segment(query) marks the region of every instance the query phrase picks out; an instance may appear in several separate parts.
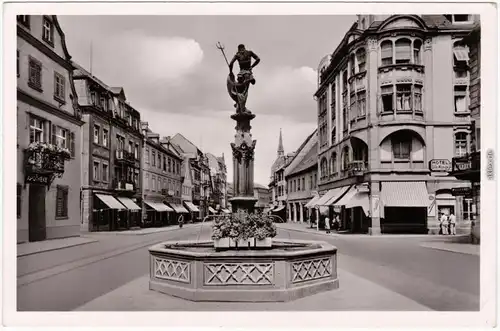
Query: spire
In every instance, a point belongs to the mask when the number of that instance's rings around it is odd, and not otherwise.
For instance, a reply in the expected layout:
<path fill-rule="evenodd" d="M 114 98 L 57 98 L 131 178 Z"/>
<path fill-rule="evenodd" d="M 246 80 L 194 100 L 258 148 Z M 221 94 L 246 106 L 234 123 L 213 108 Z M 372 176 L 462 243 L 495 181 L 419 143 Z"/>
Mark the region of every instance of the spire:
<path fill-rule="evenodd" d="M 278 148 L 278 156 L 284 156 L 284 151 L 282 137 L 282 132 L 280 127 L 279 143 Z"/>

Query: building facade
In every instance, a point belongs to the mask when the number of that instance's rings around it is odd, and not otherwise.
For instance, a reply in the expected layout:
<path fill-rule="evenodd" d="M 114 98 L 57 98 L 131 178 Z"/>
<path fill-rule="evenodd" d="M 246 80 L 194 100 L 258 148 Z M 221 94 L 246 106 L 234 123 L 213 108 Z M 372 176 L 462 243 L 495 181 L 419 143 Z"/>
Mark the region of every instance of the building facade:
<path fill-rule="evenodd" d="M 470 153 L 464 156 L 452 158 L 452 175 L 460 179 L 467 180 L 471 182 L 472 189 L 470 193 L 475 210 L 472 216 L 471 238 L 473 243 L 480 244 L 480 161 L 481 157 L 480 150 L 480 123 L 481 85 L 480 81 L 481 43 L 481 29 L 478 19 L 474 28 L 471 33 L 463 39 L 463 45 L 470 48 L 470 104 L 469 109 L 471 113 L 471 146 Z"/>
<path fill-rule="evenodd" d="M 254 197 L 258 199 L 255 205 L 255 211 L 265 213 L 270 210 L 271 192 L 269 188 L 259 184 L 255 183 L 254 184 Z"/>
<path fill-rule="evenodd" d="M 181 192 L 182 188 L 181 179 L 181 168 L 182 158 L 178 155 L 163 145 L 160 140 L 160 136 L 150 130 L 147 123 L 143 123 L 143 127 L 145 139 L 143 175 L 144 180 L 143 195 L 143 218 L 148 225 L 157 226 L 162 226 L 176 223 L 175 213 L 176 214 L 175 206 L 182 205 L 181 198 Z M 171 205 L 175 207 L 168 207 Z"/>
<path fill-rule="evenodd" d="M 142 192 L 141 167 L 142 143 L 143 138 L 140 125 L 140 113 L 127 102 L 124 90 L 120 87 L 110 87 L 79 65 L 75 64 L 75 69 L 73 78 L 78 98 L 78 104 L 82 112 L 84 123 L 82 133 L 83 148 L 82 153 L 82 186 L 81 190 L 82 202 L 82 216 L 81 227 L 82 231 L 110 231 L 129 228 L 142 225 L 140 200 Z"/>
<path fill-rule="evenodd" d="M 80 232 L 80 224 L 81 148 L 81 119 L 72 78 L 73 70 L 71 59 L 66 47 L 64 34 L 55 15 L 19 15 L 17 19 L 17 197 L 17 242 L 36 241 L 63 237 L 78 236 Z"/>
<path fill-rule="evenodd" d="M 318 89 L 315 95 L 318 101 L 318 144 L 319 190 L 321 195 L 329 194 L 329 200 L 323 203 L 341 214 L 341 226 L 356 232 L 382 233 L 399 232 L 438 233 L 438 212 L 457 214 L 458 232 L 470 231 L 472 202 L 452 195 L 452 189 L 470 185 L 439 171 L 430 171 L 428 164 L 432 160 L 443 160 L 447 165 L 454 156 L 462 156 L 469 152 L 471 143 L 469 97 L 468 49 L 458 42 L 471 30 L 472 15 L 359 15 L 334 52 L 323 59 L 319 66 Z"/>
<path fill-rule="evenodd" d="M 288 221 L 299 222 L 308 222 L 315 210 L 306 206 L 311 199 L 317 195 L 317 158 L 318 140 L 317 129 L 311 135 L 307 137 L 303 144 L 298 149 L 295 156 L 285 170 L 285 179 L 287 183 L 288 191 L 287 197 Z"/>
<path fill-rule="evenodd" d="M 225 164 L 224 155 L 221 157 L 217 157 L 210 153 L 205 153 L 210 169 L 211 192 L 209 200 L 209 206 L 216 210 L 226 208 L 227 190 L 227 169 Z"/>

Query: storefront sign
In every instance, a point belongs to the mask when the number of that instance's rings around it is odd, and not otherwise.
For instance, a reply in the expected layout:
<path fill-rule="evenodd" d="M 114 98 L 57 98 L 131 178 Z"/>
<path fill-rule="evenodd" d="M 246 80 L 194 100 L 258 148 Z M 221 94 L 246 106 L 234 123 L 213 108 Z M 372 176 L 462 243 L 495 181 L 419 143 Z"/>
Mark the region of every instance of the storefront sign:
<path fill-rule="evenodd" d="M 429 161 L 429 170 L 433 172 L 451 172 L 452 168 L 452 164 L 449 160 L 443 159 L 432 159 L 434 160 Z"/>
<path fill-rule="evenodd" d="M 458 188 L 452 188 L 452 195 L 455 196 L 471 196 L 472 194 L 472 192 L 471 188 L 467 187 L 460 187 Z"/>
<path fill-rule="evenodd" d="M 36 184 L 45 185 L 49 185 L 50 183 L 50 175 L 42 174 L 38 174 L 34 173 L 32 174 L 27 174 L 25 178 L 25 183 Z"/>
<path fill-rule="evenodd" d="M 436 215 L 436 201 L 435 196 L 434 194 L 430 194 L 429 197 L 428 215 L 428 217 L 435 217 Z"/>

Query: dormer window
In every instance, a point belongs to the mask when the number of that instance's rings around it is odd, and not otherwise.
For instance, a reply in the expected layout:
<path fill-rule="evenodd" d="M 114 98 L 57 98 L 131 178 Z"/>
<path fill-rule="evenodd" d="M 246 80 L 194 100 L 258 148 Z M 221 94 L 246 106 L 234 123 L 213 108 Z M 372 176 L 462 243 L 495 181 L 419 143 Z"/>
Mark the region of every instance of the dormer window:
<path fill-rule="evenodd" d="M 42 39 L 46 42 L 53 46 L 54 43 L 53 38 L 53 32 L 54 28 L 53 24 L 48 18 L 44 17 L 43 19 L 42 34 Z"/>

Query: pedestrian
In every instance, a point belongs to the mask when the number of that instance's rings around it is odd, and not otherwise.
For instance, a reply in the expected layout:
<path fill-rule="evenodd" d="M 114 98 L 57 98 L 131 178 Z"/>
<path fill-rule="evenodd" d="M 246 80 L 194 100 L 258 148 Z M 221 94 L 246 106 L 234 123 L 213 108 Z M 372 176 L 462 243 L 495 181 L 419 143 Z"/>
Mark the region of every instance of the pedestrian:
<path fill-rule="evenodd" d="M 334 218 L 333 225 L 333 230 L 338 231 L 339 229 L 339 223 L 338 216 L 337 214 Z"/>
<path fill-rule="evenodd" d="M 330 218 L 329 220 L 328 215 L 325 219 L 325 225 L 326 233 L 329 234 L 330 232 Z"/>
<path fill-rule="evenodd" d="M 452 211 L 449 218 L 449 221 L 450 235 L 456 235 L 456 217 Z"/>
<path fill-rule="evenodd" d="M 442 234 L 444 235 L 448 235 L 448 218 L 446 213 L 443 213 L 441 219 L 441 224 Z"/>

